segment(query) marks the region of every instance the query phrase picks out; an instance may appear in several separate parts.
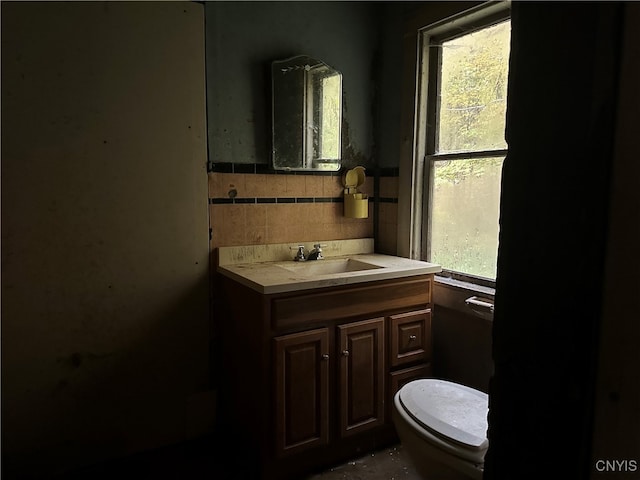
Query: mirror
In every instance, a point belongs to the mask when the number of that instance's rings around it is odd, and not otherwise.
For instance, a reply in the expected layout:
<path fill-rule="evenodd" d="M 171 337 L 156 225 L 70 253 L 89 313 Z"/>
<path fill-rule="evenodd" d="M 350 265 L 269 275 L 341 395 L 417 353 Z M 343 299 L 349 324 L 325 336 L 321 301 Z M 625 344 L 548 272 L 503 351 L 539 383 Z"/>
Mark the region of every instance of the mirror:
<path fill-rule="evenodd" d="M 336 171 L 340 169 L 342 149 L 341 140 L 342 110 L 342 74 L 324 63 L 310 57 L 303 55 L 272 62 L 272 154 L 273 168 L 277 170 L 299 170 Z"/>

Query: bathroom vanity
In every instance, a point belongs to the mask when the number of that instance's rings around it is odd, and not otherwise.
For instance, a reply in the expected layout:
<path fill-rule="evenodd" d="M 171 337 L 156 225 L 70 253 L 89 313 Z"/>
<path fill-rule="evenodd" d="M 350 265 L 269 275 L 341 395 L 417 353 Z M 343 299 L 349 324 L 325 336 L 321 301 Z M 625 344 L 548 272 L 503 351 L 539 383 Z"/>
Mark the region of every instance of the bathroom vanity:
<path fill-rule="evenodd" d="M 223 389 L 220 394 L 225 420 L 255 465 L 256 473 L 264 478 L 286 478 L 317 467 L 329 465 L 385 445 L 395 439 L 390 412 L 393 394 L 407 381 L 431 374 L 431 301 L 433 274 L 441 270 L 437 265 L 373 253 L 372 239 L 326 243 L 324 260 L 293 262 L 289 246 L 268 246 L 266 252 L 247 247 L 221 248 L 218 254 L 223 317 L 220 322 L 224 360 Z"/>

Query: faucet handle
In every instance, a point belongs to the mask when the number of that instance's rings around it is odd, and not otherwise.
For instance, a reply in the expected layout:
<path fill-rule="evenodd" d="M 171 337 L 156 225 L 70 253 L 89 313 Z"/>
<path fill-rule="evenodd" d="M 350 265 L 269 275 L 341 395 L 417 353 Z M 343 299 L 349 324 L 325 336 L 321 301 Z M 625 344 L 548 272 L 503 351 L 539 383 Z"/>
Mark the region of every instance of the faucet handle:
<path fill-rule="evenodd" d="M 294 261 L 304 261 L 306 260 L 305 251 L 305 246 L 303 245 L 298 245 L 297 248 L 298 250 L 294 258 Z"/>
<path fill-rule="evenodd" d="M 314 245 L 314 249 L 310 254 L 308 259 L 311 260 L 319 260 L 324 258 L 322 254 L 322 247 L 326 247 L 326 245 L 324 244 L 317 243 L 315 244 Z"/>

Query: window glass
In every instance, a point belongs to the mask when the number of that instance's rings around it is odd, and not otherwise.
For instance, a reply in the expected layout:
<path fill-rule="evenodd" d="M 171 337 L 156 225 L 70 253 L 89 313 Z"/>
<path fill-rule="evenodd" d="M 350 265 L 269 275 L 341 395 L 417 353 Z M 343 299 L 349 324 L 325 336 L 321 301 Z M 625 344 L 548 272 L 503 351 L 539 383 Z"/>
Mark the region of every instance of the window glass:
<path fill-rule="evenodd" d="M 441 76 L 436 153 L 444 153 L 499 149 L 507 148 L 504 138 L 509 52 L 510 48 L 510 22 L 506 21 L 442 43 Z"/>
<path fill-rule="evenodd" d="M 501 173 L 503 158 L 464 159 L 435 162 L 431 230 L 431 259 L 445 269 L 495 280 L 498 243 L 498 226 Z"/>

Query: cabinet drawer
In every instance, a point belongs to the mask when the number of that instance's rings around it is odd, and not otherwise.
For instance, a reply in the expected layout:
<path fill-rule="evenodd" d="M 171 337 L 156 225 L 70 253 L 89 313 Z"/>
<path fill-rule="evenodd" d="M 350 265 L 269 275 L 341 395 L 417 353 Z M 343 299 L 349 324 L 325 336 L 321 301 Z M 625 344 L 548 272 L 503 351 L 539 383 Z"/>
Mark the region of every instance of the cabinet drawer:
<path fill-rule="evenodd" d="M 398 366 L 419 361 L 429 361 L 431 357 L 431 309 L 425 309 L 423 310 L 390 316 L 390 363 L 392 367 Z"/>
<path fill-rule="evenodd" d="M 431 300 L 432 278 L 421 276 L 401 280 L 383 281 L 365 286 L 334 289 L 322 292 L 277 298 L 272 299 L 272 319 L 274 328 L 284 328 L 305 323 L 379 313 L 387 310 L 426 306 Z"/>

